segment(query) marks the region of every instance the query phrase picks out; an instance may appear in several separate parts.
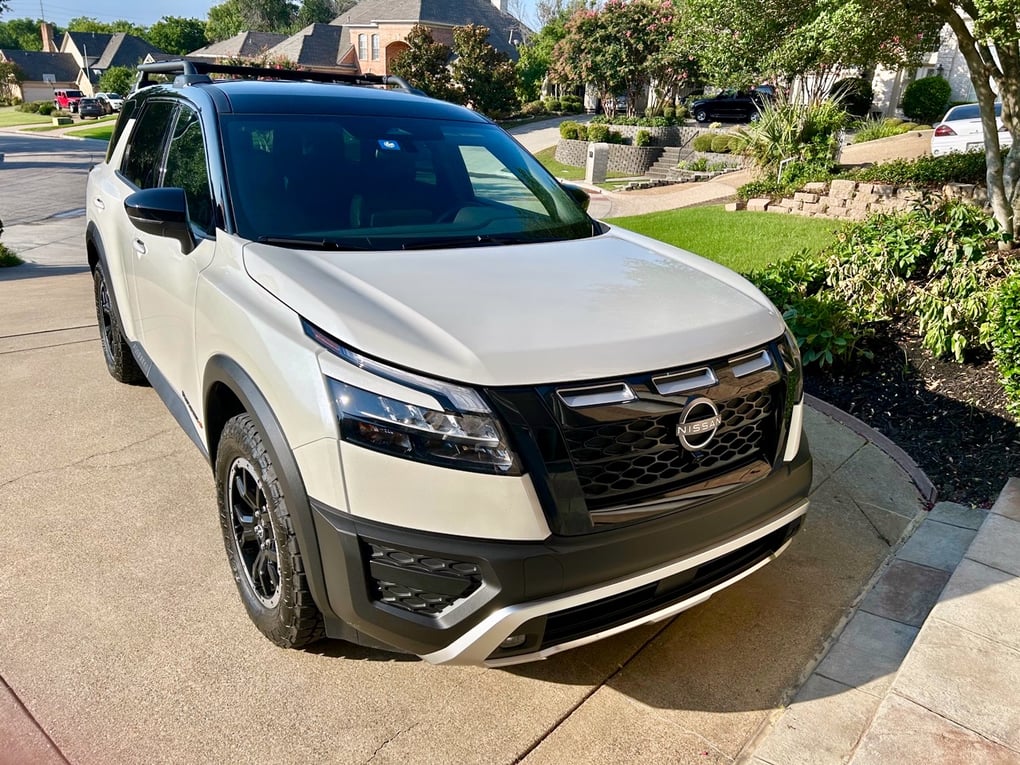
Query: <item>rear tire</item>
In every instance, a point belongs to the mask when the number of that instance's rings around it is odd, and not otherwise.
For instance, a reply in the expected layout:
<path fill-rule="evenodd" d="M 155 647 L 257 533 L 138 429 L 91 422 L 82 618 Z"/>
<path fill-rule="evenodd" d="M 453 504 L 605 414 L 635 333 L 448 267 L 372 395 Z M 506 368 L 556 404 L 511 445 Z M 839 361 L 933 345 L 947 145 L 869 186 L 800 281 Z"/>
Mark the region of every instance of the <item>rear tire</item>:
<path fill-rule="evenodd" d="M 124 338 L 119 317 L 114 306 L 104 266 L 100 261 L 94 269 L 94 293 L 101 344 L 107 368 L 112 377 L 120 382 L 128 384 L 140 384 L 146 382 L 146 378 L 137 363 L 128 343 Z"/>
<path fill-rule="evenodd" d="M 276 645 L 287 648 L 301 648 L 321 638 L 324 634 L 322 617 L 310 593 L 303 561 L 284 494 L 277 478 L 271 457 L 251 416 L 243 413 L 229 420 L 222 431 L 216 456 L 215 472 L 220 521 L 228 560 L 242 601 L 251 619 L 259 630 Z"/>

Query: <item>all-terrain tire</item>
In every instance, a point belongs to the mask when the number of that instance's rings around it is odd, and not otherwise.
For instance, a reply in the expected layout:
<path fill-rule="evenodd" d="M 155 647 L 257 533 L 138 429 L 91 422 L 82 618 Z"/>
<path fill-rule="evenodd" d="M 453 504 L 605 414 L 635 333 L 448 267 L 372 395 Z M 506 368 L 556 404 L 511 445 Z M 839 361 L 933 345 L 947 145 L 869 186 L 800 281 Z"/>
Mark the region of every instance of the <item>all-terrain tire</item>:
<path fill-rule="evenodd" d="M 216 457 L 215 472 L 220 521 L 228 560 L 243 603 L 256 627 L 273 643 L 285 648 L 300 648 L 323 637 L 323 620 L 309 590 L 301 553 L 283 492 L 271 458 L 253 418 L 246 413 L 229 419 L 221 433 Z"/>
<path fill-rule="evenodd" d="M 94 270 L 94 292 L 98 326 L 100 331 L 100 339 L 107 368 L 112 377 L 120 382 L 130 384 L 141 384 L 146 382 L 145 376 L 137 363 L 129 345 L 123 334 L 119 316 L 114 306 L 104 265 L 99 261 Z"/>

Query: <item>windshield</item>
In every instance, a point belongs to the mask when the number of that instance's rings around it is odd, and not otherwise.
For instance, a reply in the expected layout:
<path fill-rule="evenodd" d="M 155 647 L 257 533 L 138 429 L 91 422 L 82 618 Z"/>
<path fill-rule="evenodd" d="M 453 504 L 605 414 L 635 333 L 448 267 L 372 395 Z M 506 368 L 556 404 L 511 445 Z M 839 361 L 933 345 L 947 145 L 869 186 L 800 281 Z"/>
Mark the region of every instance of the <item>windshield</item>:
<path fill-rule="evenodd" d="M 336 115 L 224 115 L 222 123 L 227 175 L 238 233 L 245 238 L 293 247 L 307 245 L 335 249 L 380 250 L 539 242 L 592 236 L 592 221 L 537 161 L 494 125 L 399 117 Z"/>

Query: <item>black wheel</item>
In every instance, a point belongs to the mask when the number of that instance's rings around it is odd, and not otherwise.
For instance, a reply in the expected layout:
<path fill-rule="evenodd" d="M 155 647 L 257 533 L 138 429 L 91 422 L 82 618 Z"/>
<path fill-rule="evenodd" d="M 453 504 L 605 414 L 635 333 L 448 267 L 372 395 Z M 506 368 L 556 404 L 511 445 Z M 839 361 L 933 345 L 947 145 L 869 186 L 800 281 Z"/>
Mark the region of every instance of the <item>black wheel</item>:
<path fill-rule="evenodd" d="M 271 459 L 253 419 L 247 413 L 228 420 L 222 432 L 216 458 L 215 471 L 220 519 L 227 556 L 242 600 L 252 621 L 269 640 L 282 647 L 300 648 L 321 638 L 323 634 L 322 618 L 308 588 L 302 559 L 286 502 Z"/>
<path fill-rule="evenodd" d="M 694 112 L 694 117 L 697 122 L 702 123 L 707 122 L 709 118 L 707 111 L 703 109 L 699 109 Z"/>
<path fill-rule="evenodd" d="M 145 382 L 145 377 L 137 363 L 128 344 L 123 335 L 119 318 L 113 304 L 104 267 L 101 262 L 96 265 L 94 272 L 94 289 L 97 319 L 104 356 L 109 373 L 119 382 L 131 384 L 139 384 Z"/>

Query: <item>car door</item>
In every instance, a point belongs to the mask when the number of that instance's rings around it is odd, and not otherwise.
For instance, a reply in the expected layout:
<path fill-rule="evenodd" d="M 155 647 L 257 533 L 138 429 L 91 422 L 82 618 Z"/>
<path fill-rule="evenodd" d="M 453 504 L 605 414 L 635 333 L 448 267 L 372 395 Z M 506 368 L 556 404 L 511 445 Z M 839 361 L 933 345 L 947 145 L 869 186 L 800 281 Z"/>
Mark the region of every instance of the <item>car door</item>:
<path fill-rule="evenodd" d="M 147 233 L 133 227 L 131 246 L 134 253 L 134 282 L 144 349 L 175 395 L 182 396 L 192 403 L 196 401 L 198 387 L 194 348 L 194 301 L 199 276 L 212 260 L 215 248 L 215 216 L 208 170 L 208 160 L 200 117 L 195 110 L 183 103 L 176 107 L 166 141 L 156 169 L 156 186 L 184 188 L 188 206 L 189 222 L 196 247 L 187 252 L 176 239 Z"/>

